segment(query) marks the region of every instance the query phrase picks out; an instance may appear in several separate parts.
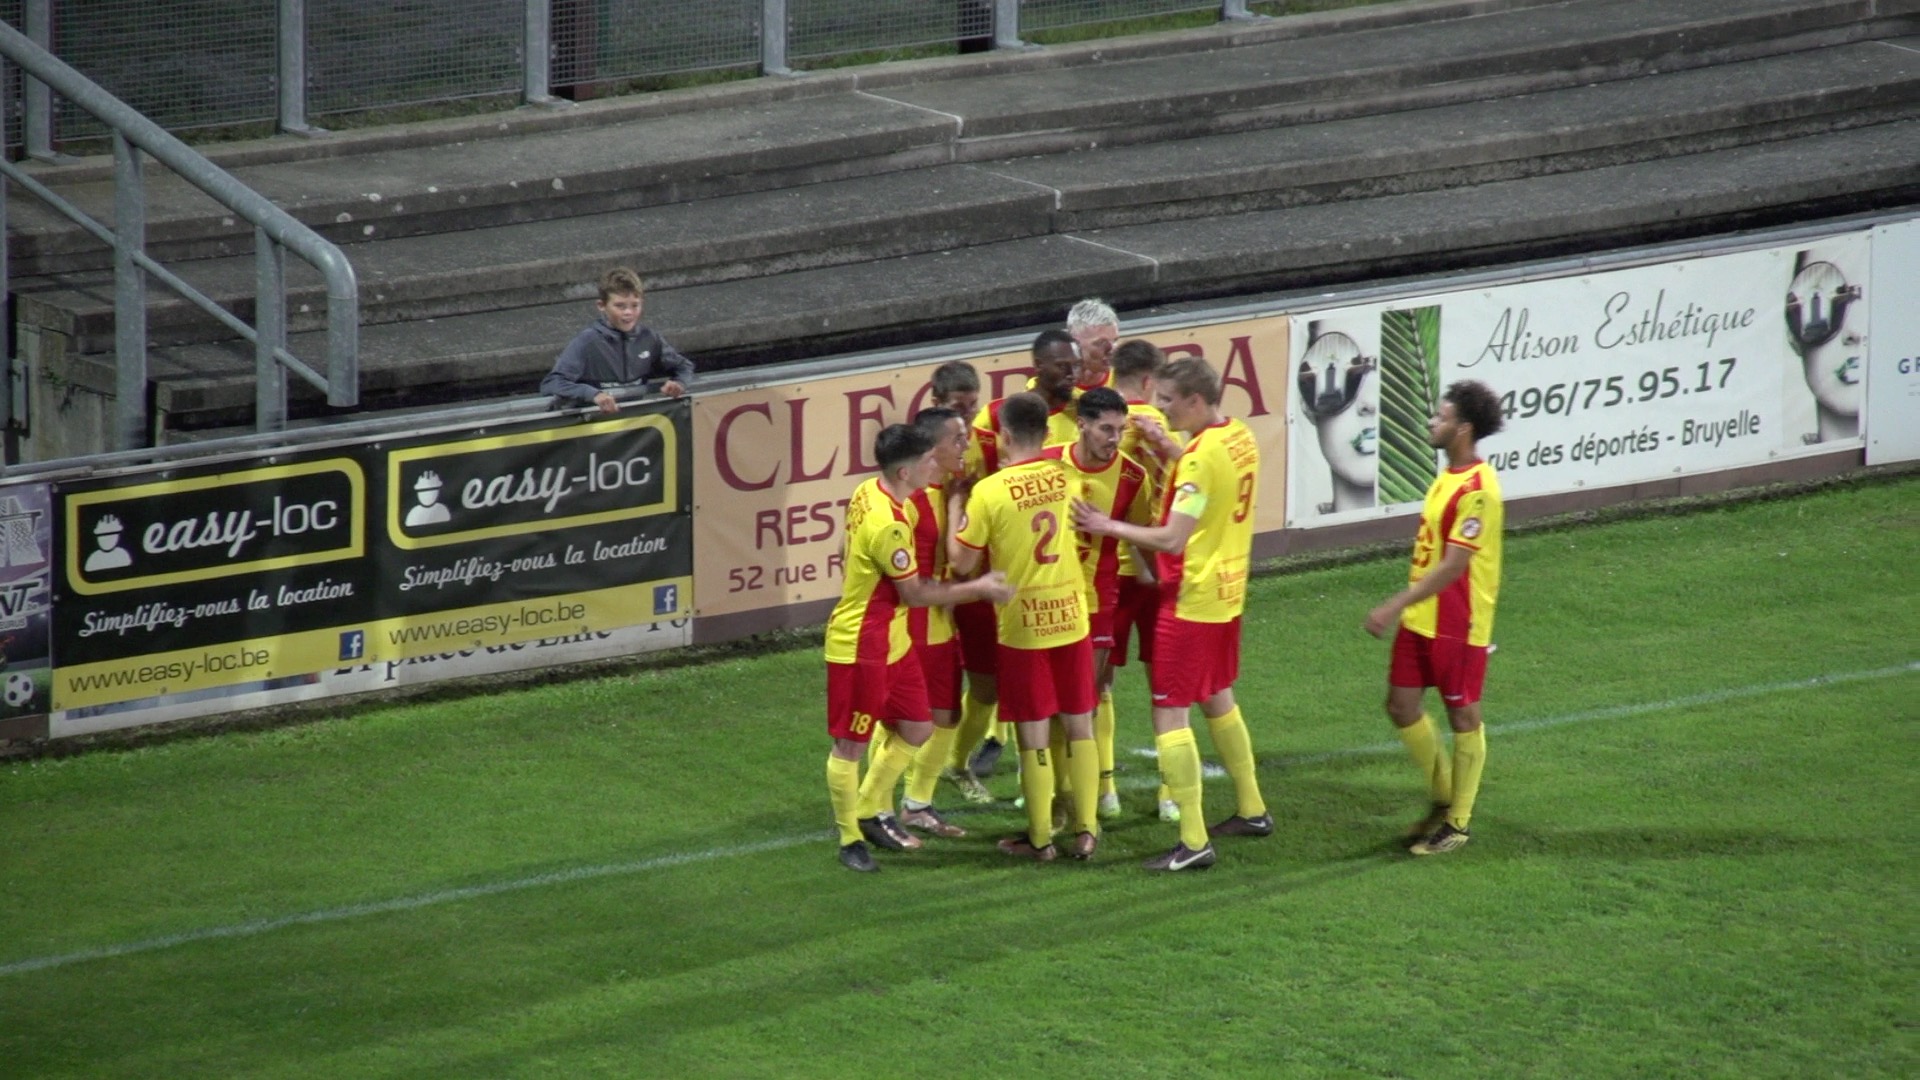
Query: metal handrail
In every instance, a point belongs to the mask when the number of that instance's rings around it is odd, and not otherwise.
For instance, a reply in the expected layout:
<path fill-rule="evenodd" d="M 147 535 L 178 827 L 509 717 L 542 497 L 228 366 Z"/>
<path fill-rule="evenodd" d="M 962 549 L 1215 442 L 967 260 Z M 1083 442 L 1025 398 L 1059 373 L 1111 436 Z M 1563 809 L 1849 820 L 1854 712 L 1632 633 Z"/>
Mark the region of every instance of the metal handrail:
<path fill-rule="evenodd" d="M 0 159 L 0 172 L 115 248 L 118 444 L 122 450 L 146 445 L 149 437 L 146 403 L 146 316 L 143 279 L 149 274 L 256 345 L 256 428 L 274 431 L 286 425 L 284 366 L 325 392 L 330 406 L 358 405 L 358 288 L 355 272 L 341 249 L 244 184 L 9 25 L 0 22 L 0 55 L 21 67 L 27 86 L 37 80 L 112 129 L 115 165 L 115 228 L 103 226 L 13 163 Z M 249 326 L 153 260 L 144 252 L 145 206 L 141 159 L 145 152 L 256 228 L 256 326 Z M 326 370 L 324 376 L 286 350 L 286 299 L 282 251 L 292 251 L 322 273 L 328 290 Z"/>

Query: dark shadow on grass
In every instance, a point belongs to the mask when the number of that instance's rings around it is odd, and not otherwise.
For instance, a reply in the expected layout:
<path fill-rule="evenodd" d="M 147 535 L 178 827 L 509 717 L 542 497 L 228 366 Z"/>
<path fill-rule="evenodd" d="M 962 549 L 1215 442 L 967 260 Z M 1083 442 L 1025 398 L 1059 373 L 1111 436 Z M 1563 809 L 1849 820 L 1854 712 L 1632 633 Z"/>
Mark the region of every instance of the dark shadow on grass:
<path fill-rule="evenodd" d="M 1487 841 L 1467 848 L 1485 858 L 1566 857 L 1590 862 L 1596 860 L 1679 860 L 1722 857 L 1751 858 L 1833 850 L 1831 842 L 1776 831 L 1629 825 L 1610 828 L 1560 828 L 1537 826 L 1493 816 L 1476 819 L 1475 837 Z"/>

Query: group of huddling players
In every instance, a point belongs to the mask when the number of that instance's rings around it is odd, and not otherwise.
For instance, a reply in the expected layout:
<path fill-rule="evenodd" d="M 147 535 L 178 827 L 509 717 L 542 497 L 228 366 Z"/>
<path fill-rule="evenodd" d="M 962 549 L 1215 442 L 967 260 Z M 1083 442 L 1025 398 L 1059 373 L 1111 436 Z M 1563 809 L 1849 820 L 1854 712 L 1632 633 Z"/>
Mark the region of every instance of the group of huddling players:
<path fill-rule="evenodd" d="M 826 627 L 829 792 L 844 866 L 862 872 L 877 870 L 870 847 L 909 852 L 931 837 L 965 836 L 933 803 L 943 780 L 972 802 L 992 802 L 983 784 L 1005 746 L 1016 749 L 1027 830 L 997 841 L 1008 856 L 1039 861 L 1094 858 L 1104 820 L 1123 813 L 1114 780 L 1114 675 L 1136 640 L 1151 689 L 1161 819 L 1178 824 L 1179 842 L 1144 865 L 1157 872 L 1207 868 L 1218 860 L 1214 838 L 1271 836 L 1276 826 L 1261 793 L 1251 738 L 1234 696 L 1261 460 L 1254 432 L 1221 412 L 1222 374 L 1197 355 L 1171 361 L 1148 340 L 1122 341 L 1112 307 L 1093 299 L 1072 307 L 1064 330 L 1045 330 L 1032 343 L 1033 376 L 1025 391 L 980 404 L 980 375 L 963 361 L 944 364 L 932 375 L 932 406 L 877 434 L 873 456 L 881 472 L 855 489 L 844 514 L 844 591 Z M 1502 424 L 1496 396 L 1480 382 L 1449 386 L 1429 424 L 1430 442 L 1449 459 L 1427 496 L 1407 587 L 1368 614 L 1364 627 L 1379 637 L 1397 623 L 1386 710 L 1428 782 L 1433 807 L 1405 836 L 1414 854 L 1446 853 L 1464 845 L 1485 753 L 1479 706 L 1499 576 L 1503 512 L 1497 479 L 1475 447 Z M 1201 755 L 1189 719 L 1197 704 L 1234 789 L 1235 812 L 1209 826 L 1204 817 Z M 1455 738 L 1449 755 L 1422 703 L 1426 686 L 1439 688 Z"/>

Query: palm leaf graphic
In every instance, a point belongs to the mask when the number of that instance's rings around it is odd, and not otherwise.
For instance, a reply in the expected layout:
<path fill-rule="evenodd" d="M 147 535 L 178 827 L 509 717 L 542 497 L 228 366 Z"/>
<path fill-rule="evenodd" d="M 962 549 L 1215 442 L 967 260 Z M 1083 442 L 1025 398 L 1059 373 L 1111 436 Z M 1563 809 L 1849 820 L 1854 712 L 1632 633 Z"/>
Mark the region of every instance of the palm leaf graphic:
<path fill-rule="evenodd" d="M 1381 314 L 1381 396 L 1379 494 L 1382 505 L 1420 501 L 1437 474 L 1437 454 L 1427 442 L 1428 420 L 1436 406 L 1439 394 L 1439 305 L 1418 308 L 1386 311 Z"/>

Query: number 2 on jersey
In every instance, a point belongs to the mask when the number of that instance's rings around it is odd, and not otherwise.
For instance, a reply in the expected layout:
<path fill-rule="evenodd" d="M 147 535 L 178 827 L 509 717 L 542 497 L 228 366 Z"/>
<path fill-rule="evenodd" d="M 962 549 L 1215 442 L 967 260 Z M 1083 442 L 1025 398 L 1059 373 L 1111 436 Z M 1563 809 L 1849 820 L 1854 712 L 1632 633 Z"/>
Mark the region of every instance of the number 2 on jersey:
<path fill-rule="evenodd" d="M 1036 564 L 1046 565 L 1057 562 L 1060 556 L 1051 550 L 1053 544 L 1059 533 L 1059 524 L 1057 516 L 1051 511 L 1040 511 L 1031 520 L 1031 530 L 1037 534 L 1033 551 L 1033 558 Z"/>

